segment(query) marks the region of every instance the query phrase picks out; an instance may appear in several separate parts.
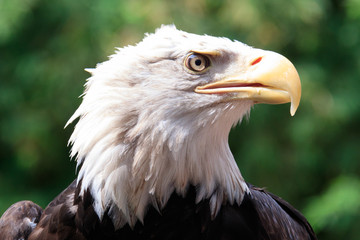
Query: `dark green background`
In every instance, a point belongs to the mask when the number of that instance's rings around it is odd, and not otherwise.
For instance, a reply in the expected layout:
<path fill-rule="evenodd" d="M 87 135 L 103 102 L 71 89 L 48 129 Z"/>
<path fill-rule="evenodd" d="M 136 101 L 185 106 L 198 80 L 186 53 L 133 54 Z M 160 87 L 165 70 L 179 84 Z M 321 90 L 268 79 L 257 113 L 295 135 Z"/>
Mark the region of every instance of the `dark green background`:
<path fill-rule="evenodd" d="M 200 34 L 208 34 L 236 39 L 256 47 L 276 51 L 288 57 L 297 68 L 302 80 L 302 101 L 294 118 L 289 116 L 289 105 L 258 105 L 254 107 L 249 121 L 245 121 L 231 132 L 230 145 L 246 180 L 258 186 L 262 186 L 287 200 L 303 212 L 312 224 L 320 239 L 360 239 L 360 133 L 359 129 L 360 107 L 360 0 L 341 1 L 337 0 L 252 0 L 234 1 L 206 0 L 164 1 L 156 0 L 132 1 L 110 0 L 99 1 L 71 0 L 0 0 L 0 214 L 16 200 L 31 199 L 43 207 L 75 178 L 75 162 L 70 160 L 67 144 L 73 125 L 64 130 L 64 125 L 82 100 L 77 97 L 82 93 L 85 80 L 89 75 L 82 70 L 105 60 L 118 47 L 136 43 L 141 40 L 145 32 L 151 32 L 162 24 L 175 23 L 179 29 Z"/>

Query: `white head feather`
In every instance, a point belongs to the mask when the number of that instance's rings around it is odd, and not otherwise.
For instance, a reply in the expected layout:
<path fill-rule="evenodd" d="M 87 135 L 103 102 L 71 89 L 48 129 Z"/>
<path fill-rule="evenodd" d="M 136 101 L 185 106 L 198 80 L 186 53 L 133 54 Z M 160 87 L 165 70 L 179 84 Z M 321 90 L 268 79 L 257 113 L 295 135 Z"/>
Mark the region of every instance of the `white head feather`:
<path fill-rule="evenodd" d="M 248 190 L 228 146 L 228 135 L 231 127 L 248 114 L 253 104 L 250 100 L 226 102 L 221 95 L 198 94 L 193 91 L 195 87 L 224 77 L 241 68 L 238 63 L 253 49 L 244 44 L 224 38 L 196 35 L 177 30 L 174 26 L 163 26 L 153 34 L 149 34 L 137 45 L 119 49 L 110 59 L 91 70 L 92 76 L 88 79 L 82 103 L 67 124 L 79 118 L 70 140 L 72 147 L 71 156 L 76 158 L 80 167 L 78 179 L 81 183 L 81 195 L 88 189 L 94 198 L 94 207 L 100 219 L 108 208 L 116 229 L 128 222 L 132 227 L 137 220 L 142 220 L 149 204 L 161 209 L 174 191 L 184 195 L 189 185 L 197 186 L 197 200 L 210 199 L 212 214 L 216 214 L 222 204 L 226 202 L 241 202 L 244 194 Z M 212 66 L 204 75 L 190 73 L 184 65 L 184 60 L 191 51 L 221 53 Z"/>

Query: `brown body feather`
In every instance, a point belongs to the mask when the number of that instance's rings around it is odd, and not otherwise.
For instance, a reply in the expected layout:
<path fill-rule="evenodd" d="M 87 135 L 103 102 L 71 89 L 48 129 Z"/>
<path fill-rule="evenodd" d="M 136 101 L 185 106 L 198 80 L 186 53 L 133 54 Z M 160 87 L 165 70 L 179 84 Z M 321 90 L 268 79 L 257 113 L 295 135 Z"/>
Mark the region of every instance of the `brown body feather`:
<path fill-rule="evenodd" d="M 30 201 L 22 201 L 14 204 L 7 209 L 4 213 L 0 219 L 0 240 L 15 240 L 26 239 L 33 230 L 40 219 L 42 212 L 42 208 Z"/>
<path fill-rule="evenodd" d="M 243 202 L 239 205 L 226 204 L 222 206 L 217 216 L 212 220 L 207 199 L 195 205 L 196 188 L 190 186 L 185 198 L 173 193 L 165 207 L 159 212 L 152 207 L 149 207 L 143 223 L 139 222 L 131 229 L 128 224 L 116 231 L 110 219 L 106 213 L 101 221 L 96 214 L 92 205 L 93 198 L 87 191 L 83 198 L 78 195 L 79 188 L 74 181 L 70 186 L 51 202 L 44 212 L 39 223 L 30 236 L 28 240 L 59 240 L 72 239 L 76 240 L 95 239 L 182 239 L 210 239 L 267 239 L 286 240 L 290 239 L 303 240 L 314 240 L 316 237 L 311 227 L 302 214 L 285 201 L 278 197 L 264 190 L 249 185 L 250 193 L 245 195 Z"/>

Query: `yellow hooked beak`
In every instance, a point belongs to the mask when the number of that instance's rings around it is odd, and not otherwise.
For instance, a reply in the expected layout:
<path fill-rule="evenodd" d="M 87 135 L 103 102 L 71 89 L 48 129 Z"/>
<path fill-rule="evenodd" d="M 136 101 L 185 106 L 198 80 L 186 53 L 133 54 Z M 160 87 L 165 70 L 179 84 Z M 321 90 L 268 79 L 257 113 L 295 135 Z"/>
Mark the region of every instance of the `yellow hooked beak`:
<path fill-rule="evenodd" d="M 247 69 L 243 70 L 239 73 L 227 78 L 201 86 L 198 86 L 195 90 L 195 92 L 203 94 L 216 94 L 235 93 L 231 95 L 231 99 L 247 99 L 252 100 L 256 103 L 279 104 L 291 102 L 290 113 L 293 117 L 299 105 L 301 96 L 301 85 L 299 76 L 293 64 L 286 58 L 279 54 L 268 51 L 262 51 L 251 59 L 248 64 Z"/>

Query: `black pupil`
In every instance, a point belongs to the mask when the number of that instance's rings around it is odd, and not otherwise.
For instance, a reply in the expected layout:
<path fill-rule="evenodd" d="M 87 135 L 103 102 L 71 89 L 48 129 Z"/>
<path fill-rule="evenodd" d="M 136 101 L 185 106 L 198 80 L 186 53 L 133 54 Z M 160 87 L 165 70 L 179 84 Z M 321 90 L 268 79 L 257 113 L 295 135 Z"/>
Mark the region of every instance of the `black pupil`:
<path fill-rule="evenodd" d="M 196 61 L 195 59 L 195 64 L 196 66 L 200 66 L 202 63 L 203 62 L 199 59 L 197 59 Z"/>

